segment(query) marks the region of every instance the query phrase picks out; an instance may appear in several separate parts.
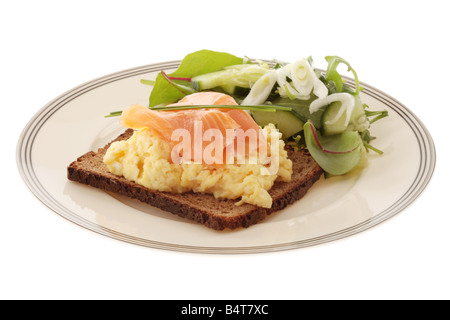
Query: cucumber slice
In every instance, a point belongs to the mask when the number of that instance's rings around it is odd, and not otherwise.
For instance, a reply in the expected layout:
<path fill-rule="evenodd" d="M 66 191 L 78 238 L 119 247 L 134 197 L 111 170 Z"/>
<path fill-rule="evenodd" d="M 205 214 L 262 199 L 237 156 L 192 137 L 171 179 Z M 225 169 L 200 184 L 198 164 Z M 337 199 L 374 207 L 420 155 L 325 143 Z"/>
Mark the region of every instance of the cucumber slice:
<path fill-rule="evenodd" d="M 248 95 L 250 91 L 250 88 L 246 88 L 238 86 L 236 86 L 235 85 L 234 90 L 231 94 L 234 96 L 239 96 L 244 97 Z"/>
<path fill-rule="evenodd" d="M 278 97 L 271 100 L 272 104 L 275 105 L 291 107 L 294 112 L 299 118 L 305 122 L 310 119 L 313 123 L 315 128 L 320 129 L 322 125 L 321 123 L 322 115 L 325 109 L 320 109 L 314 113 L 310 113 L 309 109 L 310 103 L 316 98 L 314 97 L 308 100 L 291 100 L 287 98 L 282 98 Z"/>
<path fill-rule="evenodd" d="M 238 87 L 249 88 L 263 75 L 270 70 L 266 67 L 252 64 L 244 64 L 240 65 L 227 66 L 224 70 L 222 70 L 196 76 L 191 79 L 191 83 L 193 88 L 198 91 L 221 87 L 226 91 L 231 89 L 229 88 Z"/>
<path fill-rule="evenodd" d="M 226 84 L 231 76 L 232 76 L 230 70 L 223 70 L 209 73 L 197 76 L 191 79 L 191 83 L 193 88 L 198 91 L 209 89 L 217 87 L 224 87 L 230 86 L 230 84 Z M 232 83 L 231 86 L 235 87 Z M 225 92 L 227 90 L 224 88 Z"/>
<path fill-rule="evenodd" d="M 345 124 L 346 116 L 345 111 L 340 118 L 335 121 L 334 120 L 336 116 L 339 112 L 342 104 L 339 100 L 330 104 L 325 110 L 322 116 L 321 123 L 321 133 L 326 136 L 337 134 L 341 133 L 347 130 L 347 125 Z"/>
<path fill-rule="evenodd" d="M 221 89 L 226 93 L 233 96 L 242 96 L 244 97 L 249 93 L 250 89 L 248 88 L 240 87 L 235 85 L 229 84 L 231 85 L 223 85 L 219 88 Z"/>
<path fill-rule="evenodd" d="M 228 94 L 233 95 L 235 91 L 236 87 L 235 85 L 229 84 L 225 84 L 227 85 L 222 85 L 221 87 L 224 92 Z"/>
<path fill-rule="evenodd" d="M 257 123 L 262 127 L 263 127 L 271 123 L 275 125 L 279 130 L 282 134 L 282 138 L 286 139 L 290 137 L 303 130 L 304 122 L 298 117 L 293 113 L 289 111 L 278 111 L 274 113 L 270 112 L 258 111 L 252 111 L 251 114 Z"/>

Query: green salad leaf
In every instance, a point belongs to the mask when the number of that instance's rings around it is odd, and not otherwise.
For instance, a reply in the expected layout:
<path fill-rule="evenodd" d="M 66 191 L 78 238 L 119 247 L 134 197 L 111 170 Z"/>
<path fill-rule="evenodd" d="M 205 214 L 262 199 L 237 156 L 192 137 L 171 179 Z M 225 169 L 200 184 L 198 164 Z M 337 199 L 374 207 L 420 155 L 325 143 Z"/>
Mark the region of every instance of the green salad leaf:
<path fill-rule="evenodd" d="M 333 175 L 341 175 L 347 173 L 359 163 L 361 159 L 361 152 L 362 142 L 359 133 L 354 131 L 347 131 L 337 135 L 329 136 L 322 136 L 314 127 L 311 121 L 307 121 L 304 126 L 304 133 L 306 145 L 309 152 L 322 169 L 326 172 Z"/>
<path fill-rule="evenodd" d="M 177 70 L 170 75 L 176 77 L 187 77 L 191 78 L 195 76 L 212 72 L 220 70 L 227 66 L 241 64 L 243 64 L 243 59 L 231 54 L 227 53 L 208 50 L 202 50 L 191 53 L 185 56 Z"/>
<path fill-rule="evenodd" d="M 154 87 L 150 95 L 149 102 L 149 106 L 152 107 L 157 105 L 175 102 L 181 99 L 187 94 L 185 90 L 181 90 L 177 85 L 191 86 L 190 85 L 189 81 L 181 80 L 173 80 L 169 78 L 182 78 L 189 79 L 196 76 L 220 70 L 227 66 L 243 63 L 243 59 L 228 53 L 212 51 L 210 50 L 200 50 L 187 55 L 182 61 L 177 70 L 165 77 L 163 73 L 160 73 L 155 80 Z"/>
<path fill-rule="evenodd" d="M 334 85 L 337 92 L 343 92 L 347 91 L 344 86 L 344 82 L 342 79 L 341 75 L 337 72 L 337 68 L 341 62 L 342 63 L 348 66 L 348 71 L 350 71 L 354 74 L 355 86 L 356 94 L 358 94 L 361 89 L 359 84 L 359 80 L 355 70 L 351 66 L 346 60 L 337 56 L 327 56 L 325 58 L 328 63 L 328 65 L 325 76 L 325 80 L 329 83 L 329 87 Z"/>

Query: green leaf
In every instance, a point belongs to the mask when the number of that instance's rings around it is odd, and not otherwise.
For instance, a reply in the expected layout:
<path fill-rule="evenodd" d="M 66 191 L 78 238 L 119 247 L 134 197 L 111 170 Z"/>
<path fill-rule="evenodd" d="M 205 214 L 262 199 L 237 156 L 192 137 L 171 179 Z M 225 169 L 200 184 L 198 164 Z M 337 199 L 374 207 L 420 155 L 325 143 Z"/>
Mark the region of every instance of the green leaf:
<path fill-rule="evenodd" d="M 170 79 L 168 75 L 163 71 L 161 71 L 161 75 L 166 79 L 166 81 L 179 91 L 186 95 L 191 94 L 197 92 L 196 90 L 189 86 L 184 86 L 186 85 L 179 84 Z"/>
<path fill-rule="evenodd" d="M 208 50 L 200 50 L 187 55 L 182 61 L 178 69 L 169 75 L 170 77 L 191 78 L 195 76 L 220 70 L 229 65 L 241 64 L 243 63 L 243 59 L 228 53 L 219 52 Z M 155 81 L 154 87 L 151 93 L 149 101 L 149 106 L 151 107 L 162 104 L 176 102 L 185 96 L 186 92 L 179 90 L 173 83 L 179 84 L 187 86 L 190 83 L 186 81 L 174 80 L 172 83 L 160 73 L 157 77 Z"/>
<path fill-rule="evenodd" d="M 344 83 L 341 76 L 337 71 L 337 68 L 340 63 L 344 63 L 348 67 L 348 71 L 350 71 L 353 73 L 355 82 L 355 92 L 358 93 L 361 89 L 359 84 L 359 80 L 355 70 L 354 70 L 346 60 L 337 56 L 327 56 L 325 58 L 328 63 L 328 65 L 325 76 L 327 82 L 333 81 L 337 92 L 343 92 L 344 87 Z M 345 91 L 349 90 L 347 87 Z"/>
<path fill-rule="evenodd" d="M 243 64 L 243 58 L 240 58 L 228 53 L 212 51 L 210 50 L 200 50 L 187 55 L 185 57 L 182 61 L 178 69 L 169 76 L 178 77 L 187 77 L 191 78 L 195 76 L 212 72 L 220 70 L 227 66 L 241 64 Z"/>
<path fill-rule="evenodd" d="M 361 149 L 362 143 L 358 132 L 348 131 L 332 136 L 322 136 L 314 127 L 311 121 L 307 121 L 304 126 L 304 133 L 306 145 L 308 150 L 314 159 L 325 172 L 334 175 L 341 175 L 347 173 L 357 165 L 361 159 Z"/>
<path fill-rule="evenodd" d="M 162 104 L 175 102 L 183 98 L 186 94 L 182 91 L 181 91 L 170 83 L 167 78 L 160 73 L 155 80 L 155 84 L 151 93 L 149 101 L 149 106 L 151 107 Z"/>

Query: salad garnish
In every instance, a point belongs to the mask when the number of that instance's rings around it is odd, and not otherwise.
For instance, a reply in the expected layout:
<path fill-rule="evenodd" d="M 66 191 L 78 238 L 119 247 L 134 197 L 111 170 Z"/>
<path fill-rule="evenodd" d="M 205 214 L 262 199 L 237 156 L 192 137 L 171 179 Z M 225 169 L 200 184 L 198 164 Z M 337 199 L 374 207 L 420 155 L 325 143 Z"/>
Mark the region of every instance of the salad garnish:
<path fill-rule="evenodd" d="M 325 72 L 316 68 L 311 57 L 304 58 L 288 63 L 277 60 L 265 61 L 243 58 L 227 53 L 208 50 L 200 50 L 187 55 L 182 61 L 177 70 L 169 74 L 162 70 L 154 81 L 142 79 L 140 83 L 153 86 L 149 99 L 149 108 L 159 111 L 201 108 L 219 108 L 223 106 L 185 106 L 167 107 L 167 105 L 178 101 L 188 94 L 203 91 L 216 91 L 228 94 L 234 98 L 239 105 L 225 107 L 248 110 L 259 125 L 263 126 L 272 123 L 279 129 L 287 143 L 298 148 L 307 148 L 315 160 L 329 176 L 345 174 L 367 160 L 367 152 L 372 151 L 378 154 L 384 153 L 371 144 L 374 139 L 369 130 L 372 124 L 389 115 L 386 110 L 369 111 L 369 106 L 361 101 L 360 94 L 363 90 L 356 72 L 347 60 L 337 56 L 326 56 L 327 67 Z M 354 85 L 349 84 L 336 70 L 342 63 L 354 77 Z M 107 117 L 120 115 L 121 111 L 110 113 Z"/>

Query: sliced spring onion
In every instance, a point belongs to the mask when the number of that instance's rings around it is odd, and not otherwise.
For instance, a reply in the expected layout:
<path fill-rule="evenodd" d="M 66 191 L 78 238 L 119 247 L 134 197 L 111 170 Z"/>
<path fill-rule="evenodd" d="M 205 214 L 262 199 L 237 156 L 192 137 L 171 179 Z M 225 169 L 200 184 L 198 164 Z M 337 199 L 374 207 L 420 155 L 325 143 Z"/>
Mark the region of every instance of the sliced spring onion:
<path fill-rule="evenodd" d="M 267 99 L 275 84 L 276 81 L 279 85 L 278 90 L 280 96 L 292 99 L 307 100 L 309 99 L 312 92 L 319 98 L 325 98 L 328 94 L 328 89 L 318 77 L 310 63 L 307 59 L 301 59 L 293 63 L 287 64 L 276 69 L 273 69 L 259 78 L 252 87 L 250 92 L 244 100 L 244 103 L 250 105 L 261 104 Z M 291 82 L 287 81 L 289 77 L 293 81 Z"/>
<path fill-rule="evenodd" d="M 278 91 L 281 97 L 287 97 L 292 100 L 296 99 L 303 100 L 309 100 L 310 98 L 309 92 L 307 95 L 302 94 L 287 81 L 288 72 L 290 71 L 290 65 L 285 66 L 287 67 L 280 68 L 276 70 L 277 80 L 278 86 L 279 84 Z"/>
<path fill-rule="evenodd" d="M 328 95 L 328 91 L 327 87 L 323 84 L 317 76 L 307 59 L 300 59 L 290 65 L 290 76 L 293 82 L 294 86 L 299 93 L 304 96 L 309 95 L 312 91 L 317 97 L 322 98 L 326 97 Z"/>
<path fill-rule="evenodd" d="M 324 98 L 320 98 L 313 101 L 310 106 L 310 113 L 313 113 L 317 111 L 321 108 L 326 106 L 333 102 L 340 101 L 341 103 L 341 107 L 339 111 L 336 115 L 334 119 L 329 120 L 328 124 L 332 124 L 339 120 L 346 111 L 346 119 L 344 125 L 348 127 L 353 110 L 355 106 L 355 99 L 352 94 L 346 93 L 334 93 Z"/>
<path fill-rule="evenodd" d="M 309 62 L 305 59 L 300 59 L 289 65 L 289 74 L 296 89 L 300 94 L 305 95 L 310 94 L 313 88 L 313 80 L 309 71 Z"/>
<path fill-rule="evenodd" d="M 260 105 L 266 101 L 270 94 L 275 83 L 277 79 L 276 75 L 276 71 L 273 70 L 266 73 L 259 78 L 253 85 L 249 93 L 242 103 L 244 105 Z"/>

